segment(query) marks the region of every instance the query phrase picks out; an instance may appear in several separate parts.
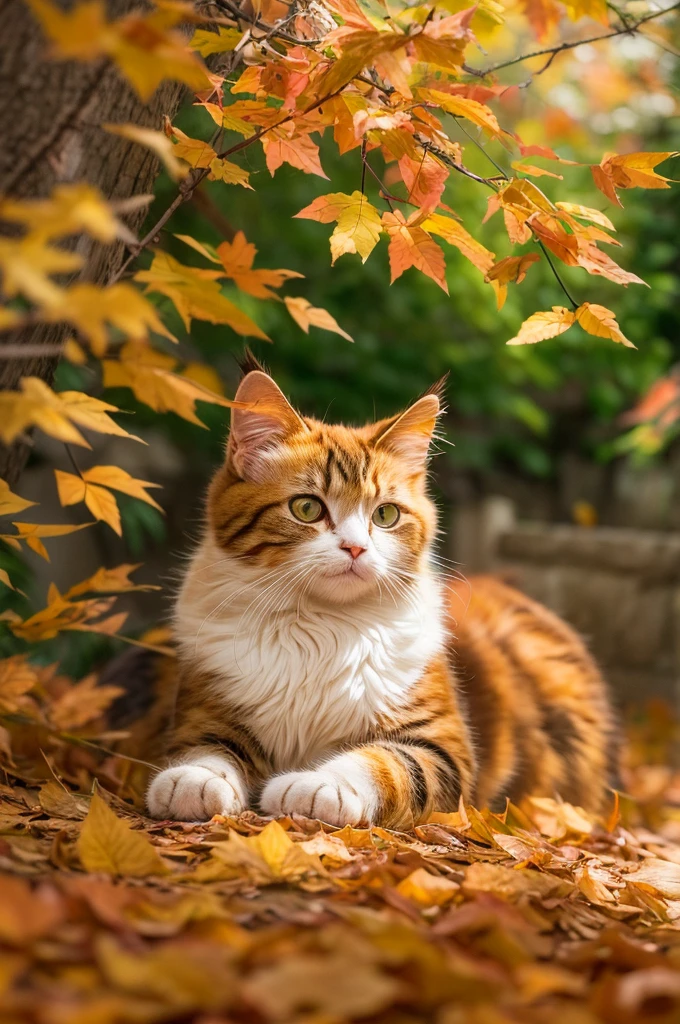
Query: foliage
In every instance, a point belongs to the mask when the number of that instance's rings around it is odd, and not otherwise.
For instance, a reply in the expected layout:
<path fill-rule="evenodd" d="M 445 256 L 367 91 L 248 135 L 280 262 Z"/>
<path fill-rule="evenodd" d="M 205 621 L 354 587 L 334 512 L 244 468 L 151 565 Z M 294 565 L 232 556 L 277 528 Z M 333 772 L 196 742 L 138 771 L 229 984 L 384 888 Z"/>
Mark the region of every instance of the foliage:
<path fill-rule="evenodd" d="M 462 805 L 453 813 L 437 813 L 408 835 L 380 828 L 335 828 L 299 816 L 271 822 L 252 813 L 194 825 L 147 820 L 126 801 L 128 763 L 102 755 L 101 715 L 117 690 L 93 685 L 92 677 L 75 684 L 17 658 L 0 663 L 0 744 L 5 762 L 5 781 L 0 785 L 2 1004 L 6 1020 L 55 1024 L 182 1021 L 412 1021 L 607 1024 L 676 1020 L 680 1002 L 677 921 L 680 914 L 680 868 L 677 862 L 677 774 L 637 760 L 668 754 L 649 745 L 648 729 L 657 715 L 665 725 L 666 743 L 672 740 L 667 709 L 658 708 L 631 733 L 633 755 L 626 782 L 641 802 L 616 796 L 603 820 L 591 819 L 579 808 L 550 799 L 534 799 L 498 814 Z M 117 793 L 77 788 L 93 770 Z M 39 720 L 40 732 L 28 732 L 23 722 Z"/>

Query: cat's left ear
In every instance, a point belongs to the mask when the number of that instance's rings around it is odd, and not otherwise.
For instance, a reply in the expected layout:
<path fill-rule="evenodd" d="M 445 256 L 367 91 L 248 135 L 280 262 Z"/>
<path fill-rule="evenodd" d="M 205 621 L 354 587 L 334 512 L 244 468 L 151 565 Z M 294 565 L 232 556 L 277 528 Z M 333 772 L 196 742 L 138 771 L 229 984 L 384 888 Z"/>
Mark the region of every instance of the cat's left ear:
<path fill-rule="evenodd" d="M 239 476 L 245 479 L 258 480 L 261 476 L 269 453 L 288 437 L 308 429 L 303 420 L 290 404 L 271 377 L 259 369 L 248 373 L 241 382 L 235 396 L 235 402 L 244 403 L 246 408 L 235 407 L 232 411 L 232 419 L 227 450 L 227 461 Z"/>
<path fill-rule="evenodd" d="M 425 394 L 404 412 L 395 418 L 381 425 L 373 440 L 375 446 L 391 452 L 403 460 L 412 471 L 416 472 L 423 469 L 441 408 L 439 397 L 435 394 Z"/>

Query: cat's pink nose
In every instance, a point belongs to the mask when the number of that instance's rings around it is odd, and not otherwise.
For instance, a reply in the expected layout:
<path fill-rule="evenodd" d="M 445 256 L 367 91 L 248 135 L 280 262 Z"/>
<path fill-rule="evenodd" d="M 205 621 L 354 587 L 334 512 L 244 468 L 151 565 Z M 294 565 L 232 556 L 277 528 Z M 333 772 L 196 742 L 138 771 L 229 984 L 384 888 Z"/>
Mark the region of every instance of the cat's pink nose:
<path fill-rule="evenodd" d="M 353 560 L 356 560 L 367 548 L 357 545 L 341 544 L 341 549 L 347 551 L 351 556 Z"/>

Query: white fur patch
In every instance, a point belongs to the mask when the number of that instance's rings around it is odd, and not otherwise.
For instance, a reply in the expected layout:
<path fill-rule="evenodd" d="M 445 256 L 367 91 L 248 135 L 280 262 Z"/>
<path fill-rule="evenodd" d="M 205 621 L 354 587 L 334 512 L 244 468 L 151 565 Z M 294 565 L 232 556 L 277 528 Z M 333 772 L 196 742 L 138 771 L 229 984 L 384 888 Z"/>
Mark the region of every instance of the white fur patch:
<path fill-rule="evenodd" d="M 243 778 L 237 768 L 229 760 L 213 755 L 206 755 L 193 761 L 169 767 L 154 777 L 149 786 L 146 798 L 149 812 L 152 817 L 160 819 L 166 818 L 183 821 L 197 821 L 208 820 L 215 814 L 236 815 L 246 808 L 247 796 Z"/>
<path fill-rule="evenodd" d="M 223 697 L 225 704 L 238 707 L 247 724 L 267 752 L 278 772 L 309 767 L 323 756 L 368 737 L 376 725 L 398 715 L 429 662 L 444 646 L 440 586 L 426 569 L 403 597 L 381 588 L 353 602 L 333 604 L 307 595 L 298 583 L 305 567 L 294 564 L 268 574 L 231 557 L 207 539 L 197 552 L 188 571 L 176 606 L 175 629 L 185 657 L 211 676 L 213 696 Z"/>
<path fill-rule="evenodd" d="M 368 767 L 362 764 L 359 758 L 349 753 L 334 758 L 312 771 L 289 772 L 275 777 L 266 784 L 260 802 L 264 813 L 276 816 L 296 813 L 340 827 L 346 824 L 370 823 L 374 820 L 379 804 L 379 794 Z"/>

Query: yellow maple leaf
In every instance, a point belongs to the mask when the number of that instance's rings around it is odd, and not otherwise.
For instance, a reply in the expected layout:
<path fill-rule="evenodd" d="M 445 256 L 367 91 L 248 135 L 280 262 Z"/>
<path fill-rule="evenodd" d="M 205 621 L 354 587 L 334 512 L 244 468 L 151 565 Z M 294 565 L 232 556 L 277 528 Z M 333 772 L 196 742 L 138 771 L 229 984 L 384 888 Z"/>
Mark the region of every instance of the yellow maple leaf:
<path fill-rule="evenodd" d="M 15 713 L 21 709 L 21 698 L 35 687 L 39 681 L 35 670 L 22 655 L 15 655 L 0 661 L 0 709 L 3 713 L 10 714 Z"/>
<path fill-rule="evenodd" d="M 488 134 L 497 138 L 502 134 L 502 130 L 494 113 L 488 106 L 475 100 L 436 90 L 420 88 L 418 92 L 419 98 L 425 102 L 434 105 L 456 117 L 462 117 L 481 127 Z"/>
<path fill-rule="evenodd" d="M 605 214 L 598 210 L 578 204 L 562 201 L 558 201 L 554 204 L 558 209 L 569 215 L 587 220 L 609 230 L 615 231 L 615 227 L 610 220 Z"/>
<path fill-rule="evenodd" d="M 0 515 L 5 515 L 14 514 L 22 511 L 29 507 L 36 505 L 36 502 L 24 499 L 12 492 L 8 484 L 0 477 Z"/>
<path fill-rule="evenodd" d="M 484 274 L 492 267 L 495 258 L 494 253 L 487 249 L 480 243 L 460 224 L 451 218 L 438 213 L 431 213 L 421 222 L 421 226 L 429 233 L 436 234 L 455 247 L 478 269 Z"/>
<path fill-rule="evenodd" d="M 396 891 L 402 896 L 426 908 L 443 905 L 451 901 L 460 890 L 460 885 L 443 875 L 432 874 L 424 868 L 418 868 L 396 885 Z"/>
<path fill-rule="evenodd" d="M 99 56 L 109 56 L 132 84 L 142 100 L 146 101 L 165 77 L 179 81 L 196 91 L 209 87 L 210 82 L 205 68 L 195 56 L 180 33 L 171 30 L 171 26 L 182 20 L 185 14 L 178 6 L 175 13 L 159 10 L 148 13 L 133 12 L 113 22 L 107 22 L 103 2 L 96 0 L 74 5 L 73 9 L 65 12 L 48 0 L 27 0 L 53 46 L 53 55 L 64 59 L 91 60 Z"/>
<path fill-rule="evenodd" d="M 134 242 L 134 237 L 126 226 L 116 217 L 112 206 L 94 186 L 85 183 L 57 185 L 47 199 L 22 200 L 6 199 L 0 201 L 0 218 L 23 225 L 37 236 L 47 239 L 85 232 L 105 243 L 110 243 L 118 237 Z"/>
<path fill-rule="evenodd" d="M 529 317 L 521 326 L 518 334 L 506 343 L 509 345 L 533 344 L 558 335 L 562 333 L 572 326 L 575 321 L 575 313 L 564 307 L 556 306 L 550 311 L 538 312 Z"/>
<path fill-rule="evenodd" d="M 152 129 L 129 123 L 114 124 L 110 123 L 102 123 L 101 128 L 110 133 L 115 134 L 144 146 L 154 152 L 160 160 L 171 178 L 176 181 L 185 177 L 189 172 L 189 167 L 179 159 L 172 142 L 165 132 Z"/>
<path fill-rule="evenodd" d="M 178 366 L 178 361 L 145 345 L 138 345 L 130 343 L 121 349 L 118 360 L 106 360 L 102 362 L 104 387 L 129 387 L 140 401 L 148 405 L 157 412 L 171 412 L 201 427 L 205 427 L 194 411 L 196 400 L 227 407 L 240 407 L 240 403 L 235 403 L 205 386 L 197 377 L 195 366 L 191 371 L 194 376 L 188 377 L 171 372 Z"/>
<path fill-rule="evenodd" d="M 575 313 L 575 318 L 583 329 L 589 334 L 610 339 L 627 347 L 635 348 L 636 346 L 625 337 L 621 331 L 616 320 L 615 315 L 612 311 L 603 306 L 586 302 L 579 306 Z"/>
<path fill-rule="evenodd" d="M 13 522 L 12 524 L 18 531 L 16 535 L 8 534 L 0 535 L 0 539 L 17 550 L 21 550 L 21 542 L 25 542 L 29 548 L 49 562 L 49 555 L 41 540 L 43 537 L 48 538 L 69 535 L 93 524 L 89 523 L 76 525 L 44 524 Z"/>
<path fill-rule="evenodd" d="M 488 270 L 484 279 L 492 284 L 496 292 L 498 310 L 503 307 L 507 294 L 507 286 L 509 282 L 521 283 L 531 265 L 541 259 L 537 253 L 529 253 L 522 256 L 515 256 L 505 257 Z"/>
<path fill-rule="evenodd" d="M 28 428 L 34 425 L 58 440 L 76 444 L 89 448 L 90 446 L 73 424 L 99 432 L 141 440 L 117 425 L 108 414 L 119 410 L 114 406 L 81 392 L 71 391 L 56 393 L 37 377 L 26 377 L 21 379 L 21 391 L 0 391 L 0 437 L 7 445 Z"/>
<path fill-rule="evenodd" d="M 338 334 L 350 341 L 355 340 L 340 327 L 334 317 L 327 311 L 321 308 L 315 307 L 306 299 L 302 297 L 285 297 L 284 302 L 290 314 L 299 326 L 309 335 L 310 326 L 315 326 Z"/>
<path fill-rule="evenodd" d="M 110 492 L 111 488 L 146 502 L 162 512 L 161 506 L 146 492 L 146 488 L 161 486 L 150 482 L 138 480 L 119 467 L 113 466 L 94 466 L 78 475 L 55 470 L 55 475 L 60 502 L 62 506 L 69 506 L 83 501 L 96 520 L 106 522 L 118 535 L 122 536 L 120 513 L 114 496 Z"/>
<path fill-rule="evenodd" d="M 577 21 L 583 17 L 588 17 L 596 21 L 605 26 L 609 26 L 608 7 L 606 0 L 566 0 L 566 7 L 569 18 L 573 21 Z"/>
<path fill-rule="evenodd" d="M 19 295 L 39 305 L 45 305 L 60 302 L 63 292 L 50 278 L 50 274 L 68 273 L 79 269 L 82 265 L 82 259 L 78 254 L 65 251 L 48 244 L 42 235 L 31 233 L 21 238 L 0 238 L 0 267 L 2 274 L 4 292 L 10 298 Z M 12 326 L 11 321 L 3 326 Z"/>
<path fill-rule="evenodd" d="M 210 144 L 202 140 L 189 137 L 179 129 L 173 126 L 167 116 L 164 122 L 165 134 L 174 141 L 173 152 L 176 157 L 182 159 L 192 168 L 207 168 L 218 156 Z"/>
<path fill-rule="evenodd" d="M 124 593 L 136 591 L 148 591 L 161 590 L 159 586 L 148 584 L 137 584 L 130 580 L 130 575 L 139 568 L 139 564 L 124 564 L 109 569 L 101 567 L 90 577 L 73 586 L 63 595 L 66 600 L 72 600 L 87 593 Z"/>
<path fill-rule="evenodd" d="M 115 498 L 107 488 L 87 483 L 82 477 L 55 469 L 55 474 L 60 502 L 63 507 L 83 502 L 97 521 L 104 521 L 120 536 L 122 536 L 120 513 Z"/>
<path fill-rule="evenodd" d="M 332 262 L 345 253 L 358 253 L 364 263 L 378 242 L 382 229 L 380 215 L 376 209 L 360 191 L 354 191 L 351 196 L 343 193 L 332 193 L 318 198 L 294 216 L 301 218 L 316 220 L 322 223 L 338 221 L 330 239 Z"/>
<path fill-rule="evenodd" d="M 139 341 L 146 339 L 150 331 L 160 334 L 174 342 L 175 338 L 163 325 L 154 306 L 133 286 L 122 281 L 104 288 L 88 283 L 78 283 L 60 293 L 58 300 L 49 302 L 43 310 L 44 319 L 55 322 L 66 321 L 72 323 L 88 339 L 95 355 L 102 356 L 108 347 L 108 333 L 105 325 L 109 323 L 117 328 L 128 338 Z"/>
<path fill-rule="evenodd" d="M 216 53 L 233 51 L 237 44 L 243 37 L 243 32 L 235 28 L 230 28 L 219 26 L 217 32 L 200 29 L 196 29 L 190 42 L 191 48 L 197 51 L 204 57 Z"/>
<path fill-rule="evenodd" d="M 8 626 L 16 636 L 29 642 L 35 642 L 55 638 L 61 631 L 74 631 L 91 632 L 111 636 L 116 635 L 128 616 L 126 612 L 108 615 L 116 599 L 112 597 L 72 602 L 61 595 L 53 583 L 48 590 L 48 605 L 25 620 L 11 621 Z"/>
<path fill-rule="evenodd" d="M 222 276 L 219 271 L 204 270 L 183 265 L 167 253 L 156 250 L 151 267 L 136 274 L 135 279 L 147 284 L 146 291 L 165 294 L 174 304 L 188 332 L 193 318 L 205 320 L 215 324 L 227 324 L 237 333 L 266 340 L 270 340 L 254 322 L 233 303 L 222 294 L 216 278 Z"/>
<path fill-rule="evenodd" d="M 77 844 L 79 855 L 85 871 L 140 878 L 167 873 L 168 869 L 155 848 L 143 833 L 132 830 L 129 824 L 117 816 L 95 789 Z"/>
<path fill-rule="evenodd" d="M 250 173 L 236 164 L 225 159 L 216 158 L 210 162 L 210 170 L 209 179 L 221 181 L 230 184 L 236 184 L 251 190 L 253 188 L 249 182 Z"/>

